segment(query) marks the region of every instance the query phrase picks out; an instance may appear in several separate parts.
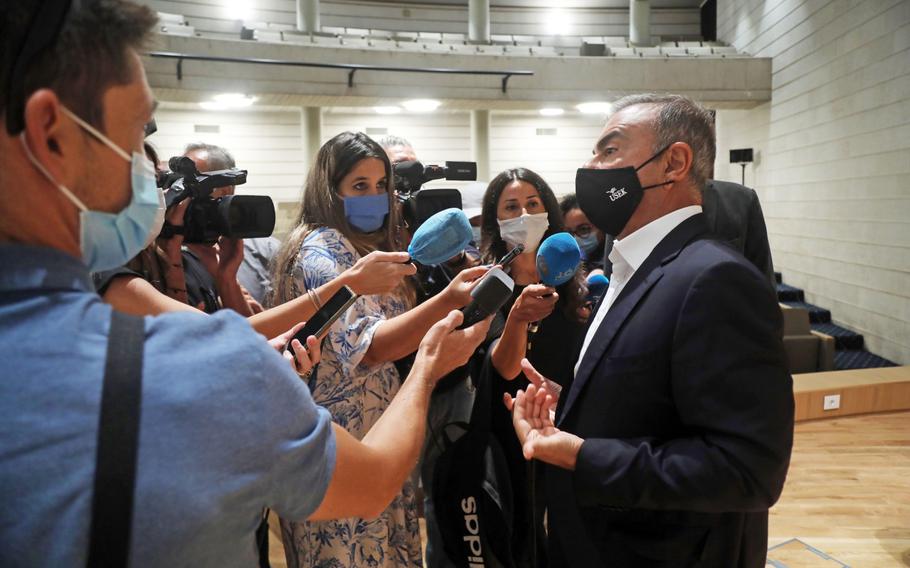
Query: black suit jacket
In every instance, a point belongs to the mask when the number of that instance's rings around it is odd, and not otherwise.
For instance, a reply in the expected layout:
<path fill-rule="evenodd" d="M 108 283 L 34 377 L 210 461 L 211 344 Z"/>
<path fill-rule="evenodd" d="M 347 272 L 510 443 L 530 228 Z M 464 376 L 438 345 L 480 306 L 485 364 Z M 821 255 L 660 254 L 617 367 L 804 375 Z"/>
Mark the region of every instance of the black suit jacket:
<path fill-rule="evenodd" d="M 702 205 L 708 230 L 713 237 L 726 243 L 739 252 L 754 264 L 772 284 L 775 282 L 772 258 L 763 214 L 757 194 L 753 189 L 735 183 L 716 180 L 708 180 L 702 192 Z M 604 272 L 609 278 L 612 268 L 608 256 L 613 244 L 613 237 L 608 235 L 606 239 L 604 255 Z"/>
<path fill-rule="evenodd" d="M 703 214 L 680 223 L 656 248 L 628 282 L 607 313 L 586 352 L 571 387 L 563 391 L 557 414 L 557 427 L 585 438 L 574 473 L 550 466 L 546 472 L 552 566 L 578 567 L 763 567 L 766 555 L 768 510 L 781 493 L 791 452 L 794 411 L 792 388 L 780 337 L 781 315 L 769 282 L 750 262 L 725 245 L 708 238 Z"/>

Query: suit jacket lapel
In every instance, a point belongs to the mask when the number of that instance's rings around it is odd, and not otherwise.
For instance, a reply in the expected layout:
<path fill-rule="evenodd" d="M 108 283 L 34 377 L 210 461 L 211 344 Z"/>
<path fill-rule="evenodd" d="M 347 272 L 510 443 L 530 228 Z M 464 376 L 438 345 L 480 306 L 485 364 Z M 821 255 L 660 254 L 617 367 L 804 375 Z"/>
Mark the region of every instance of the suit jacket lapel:
<path fill-rule="evenodd" d="M 635 273 L 614 301 L 587 349 L 557 419 L 557 427 L 562 422 L 590 378 L 595 367 L 609 347 L 622 325 L 648 291 L 663 275 L 663 265 L 673 260 L 690 241 L 706 231 L 704 216 L 700 214 L 687 219 L 672 231 L 661 241 Z"/>

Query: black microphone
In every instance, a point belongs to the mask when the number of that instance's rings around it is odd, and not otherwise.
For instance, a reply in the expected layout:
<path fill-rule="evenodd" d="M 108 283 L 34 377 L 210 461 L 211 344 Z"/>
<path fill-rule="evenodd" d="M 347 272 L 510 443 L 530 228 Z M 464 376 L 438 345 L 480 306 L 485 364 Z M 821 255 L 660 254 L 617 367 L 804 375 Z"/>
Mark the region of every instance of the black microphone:
<path fill-rule="evenodd" d="M 508 300 L 511 296 L 514 288 L 514 281 L 499 268 L 495 267 L 483 276 L 481 280 L 471 291 L 472 300 L 462 311 L 465 319 L 458 329 L 463 329 L 475 324 L 499 310 Z"/>

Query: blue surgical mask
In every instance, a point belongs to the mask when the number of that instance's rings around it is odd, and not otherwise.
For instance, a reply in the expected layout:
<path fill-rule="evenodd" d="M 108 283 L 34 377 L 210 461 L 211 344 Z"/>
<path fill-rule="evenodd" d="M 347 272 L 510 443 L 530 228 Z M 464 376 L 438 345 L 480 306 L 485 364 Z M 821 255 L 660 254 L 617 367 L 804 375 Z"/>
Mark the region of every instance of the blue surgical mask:
<path fill-rule="evenodd" d="M 65 114 L 122 158 L 131 163 L 131 179 L 132 195 L 130 203 L 117 214 L 90 210 L 67 187 L 57 182 L 42 164 L 32 154 L 23 132 L 20 137 L 25 152 L 32 164 L 80 210 L 80 246 L 85 264 L 94 272 L 115 268 L 124 264 L 138 254 L 160 231 L 164 216 L 164 196 L 156 186 L 155 172 L 150 161 L 142 153 L 135 151 L 130 155 L 93 127 L 67 109 L 62 107 Z"/>
<path fill-rule="evenodd" d="M 374 232 L 382 227 L 389 212 L 389 196 L 385 192 L 375 195 L 353 196 L 344 198 L 344 206 L 345 216 L 349 224 L 360 232 L 369 233 Z"/>
<path fill-rule="evenodd" d="M 596 251 L 599 245 L 598 235 L 592 232 L 588 236 L 582 237 L 575 235 L 575 239 L 586 258 Z"/>

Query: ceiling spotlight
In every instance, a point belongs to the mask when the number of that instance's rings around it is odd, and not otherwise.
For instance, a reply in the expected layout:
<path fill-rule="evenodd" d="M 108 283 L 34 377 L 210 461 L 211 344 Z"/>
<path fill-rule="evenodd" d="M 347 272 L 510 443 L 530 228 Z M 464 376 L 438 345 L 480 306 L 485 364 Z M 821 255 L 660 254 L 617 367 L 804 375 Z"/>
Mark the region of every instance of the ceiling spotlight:
<path fill-rule="evenodd" d="M 541 108 L 538 113 L 542 116 L 552 117 L 553 116 L 559 116 L 564 114 L 564 109 L 555 107 L 550 107 L 546 108 Z"/>
<path fill-rule="evenodd" d="M 398 114 L 402 112 L 402 108 L 398 106 L 374 106 L 374 111 L 378 114 L 385 115 Z"/>
<path fill-rule="evenodd" d="M 226 105 L 230 108 L 246 107 L 252 105 L 257 100 L 256 97 L 247 96 L 240 93 L 225 93 L 213 96 L 213 101 Z"/>
<path fill-rule="evenodd" d="M 203 110 L 217 111 L 250 107 L 258 98 L 238 93 L 224 93 L 213 96 L 211 100 L 198 103 Z"/>
<path fill-rule="evenodd" d="M 550 35 L 568 35 L 571 27 L 568 15 L 566 12 L 557 9 L 547 13 L 545 23 Z"/>
<path fill-rule="evenodd" d="M 418 113 L 427 113 L 435 111 L 441 104 L 441 101 L 430 99 L 415 99 L 406 101 L 401 104 L 407 111 Z"/>
<path fill-rule="evenodd" d="M 587 102 L 578 104 L 575 108 L 580 112 L 584 114 L 593 114 L 604 115 L 609 113 L 612 107 L 611 103 L 607 102 Z"/>
<path fill-rule="evenodd" d="M 204 101 L 199 103 L 199 105 L 202 109 L 212 111 L 217 111 L 226 110 L 230 107 L 225 104 L 213 101 Z"/>

